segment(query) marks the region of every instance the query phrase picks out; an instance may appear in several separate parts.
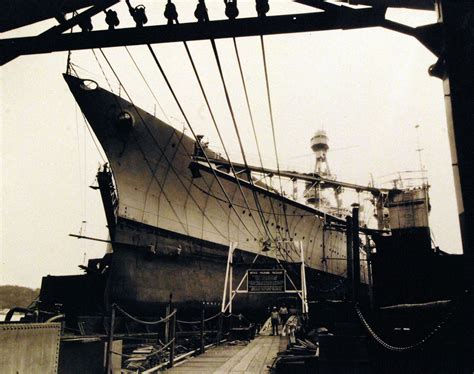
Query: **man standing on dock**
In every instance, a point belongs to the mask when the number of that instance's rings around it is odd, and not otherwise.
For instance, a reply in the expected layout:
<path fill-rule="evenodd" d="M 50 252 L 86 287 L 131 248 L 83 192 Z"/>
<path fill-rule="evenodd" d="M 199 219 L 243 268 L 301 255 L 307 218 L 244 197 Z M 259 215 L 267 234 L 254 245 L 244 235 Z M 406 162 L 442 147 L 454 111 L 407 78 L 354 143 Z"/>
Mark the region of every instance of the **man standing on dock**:
<path fill-rule="evenodd" d="M 289 314 L 288 310 L 285 304 L 282 304 L 279 310 L 279 314 L 281 319 L 282 326 L 284 327 L 288 319 L 289 315 Z"/>
<path fill-rule="evenodd" d="M 278 326 L 279 328 L 280 320 L 280 316 L 277 310 L 276 306 L 275 305 L 272 309 L 271 314 L 272 333 L 272 335 L 279 335 Z"/>

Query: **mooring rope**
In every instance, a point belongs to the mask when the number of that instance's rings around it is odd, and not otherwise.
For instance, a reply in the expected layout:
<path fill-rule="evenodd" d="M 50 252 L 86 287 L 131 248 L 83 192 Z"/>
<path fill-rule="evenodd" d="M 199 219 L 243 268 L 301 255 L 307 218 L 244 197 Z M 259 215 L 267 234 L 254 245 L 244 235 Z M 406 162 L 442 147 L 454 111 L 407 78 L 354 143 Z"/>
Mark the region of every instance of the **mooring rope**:
<path fill-rule="evenodd" d="M 112 307 L 114 307 L 120 312 L 127 317 L 138 323 L 148 325 L 155 325 L 169 321 L 176 313 L 176 310 L 171 313 L 167 316 L 155 321 L 147 321 L 141 320 L 122 309 L 119 305 L 113 303 Z"/>
<path fill-rule="evenodd" d="M 201 320 L 195 321 L 191 321 L 177 320 L 178 323 L 187 324 L 197 324 L 201 323 Z M 203 320 L 203 322 L 208 322 L 218 317 L 222 314 L 222 312 L 218 312 L 218 313 L 214 315 Z"/>

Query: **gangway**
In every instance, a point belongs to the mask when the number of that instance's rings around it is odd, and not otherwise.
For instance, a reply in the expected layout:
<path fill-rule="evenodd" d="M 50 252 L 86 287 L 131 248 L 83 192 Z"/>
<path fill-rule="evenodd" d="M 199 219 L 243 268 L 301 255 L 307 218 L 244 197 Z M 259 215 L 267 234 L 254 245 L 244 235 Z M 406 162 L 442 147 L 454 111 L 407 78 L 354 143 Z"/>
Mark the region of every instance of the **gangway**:
<path fill-rule="evenodd" d="M 269 373 L 271 365 L 279 352 L 286 347 L 288 337 L 278 336 L 259 336 L 247 344 L 226 344 L 215 347 L 207 351 L 202 355 L 194 357 L 166 371 L 170 373 L 181 373 L 185 374 L 196 373 L 208 374 L 209 373 Z"/>
<path fill-rule="evenodd" d="M 265 269 L 260 269 L 254 270 L 248 269 L 238 283 L 237 287 L 233 288 L 233 255 L 237 246 L 237 242 L 230 242 L 226 270 L 221 308 L 221 313 L 232 312 L 232 306 L 234 298 L 238 294 L 253 293 L 274 293 L 297 294 L 301 301 L 301 310 L 303 315 L 308 315 L 308 306 L 306 280 L 303 243 L 299 241 L 301 268 L 301 286 L 299 290 L 284 268 L 277 256 L 275 259 L 281 270 Z M 257 272 L 256 275 L 268 279 L 280 276 L 280 282 L 277 284 L 256 290 L 252 290 L 249 286 L 249 275 L 251 271 Z M 286 279 L 290 282 L 292 289 L 286 289 Z M 260 254 L 256 254 L 252 262 L 253 265 Z M 247 287 L 243 288 L 244 282 L 247 282 Z M 275 272 L 280 271 L 280 273 Z"/>

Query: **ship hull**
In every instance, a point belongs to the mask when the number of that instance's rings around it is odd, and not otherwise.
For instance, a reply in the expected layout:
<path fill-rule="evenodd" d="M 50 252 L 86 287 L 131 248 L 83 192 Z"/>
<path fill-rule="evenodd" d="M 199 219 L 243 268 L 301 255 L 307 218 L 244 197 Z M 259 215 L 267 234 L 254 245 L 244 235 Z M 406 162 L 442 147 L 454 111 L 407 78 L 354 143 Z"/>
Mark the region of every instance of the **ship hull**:
<path fill-rule="evenodd" d="M 136 314 L 143 315 L 160 313 L 170 302 L 186 315 L 199 316 L 203 300 L 216 311 L 220 310 L 222 301 L 229 248 L 218 244 L 162 230 L 157 231 L 152 227 L 121 219 L 118 227 L 129 232 L 145 232 L 159 239 L 159 247 L 152 248 L 115 244 L 110 266 L 106 291 L 107 304 L 115 303 Z M 239 250 L 235 250 L 233 258 L 233 289 L 236 289 L 248 269 L 285 269 L 288 276 L 285 288 L 290 291 L 301 288 L 300 264 L 282 261 L 278 264 L 273 258 L 261 254 L 255 261 L 255 254 Z M 281 293 L 238 293 L 233 302 L 233 312 L 259 319 L 266 317 L 268 307 L 284 303 L 299 309 L 301 305 L 301 299 L 294 293 Z M 346 291 L 346 278 L 307 267 L 306 274 L 308 281 L 308 301 L 323 299 L 343 299 Z M 241 289 L 245 291 L 247 285 L 244 280 Z"/>
<path fill-rule="evenodd" d="M 107 155 L 113 176 L 106 183 L 99 183 L 104 204 L 114 254 L 107 289 L 108 302 L 118 302 L 142 312 L 169 303 L 169 294 L 173 294 L 173 302 L 189 306 L 203 301 L 221 301 L 229 243 L 237 243 L 236 256 L 242 257 L 249 264 L 256 256 L 274 266 L 278 262 L 289 268 L 299 268 L 301 261 L 300 248 L 304 250 L 303 259 L 307 269 L 308 292 L 313 298 L 313 289 L 340 288 L 340 281 L 346 274 L 346 237 L 344 232 L 325 228 L 333 223 L 340 227 L 345 221 L 330 214 L 293 201 L 265 184 L 256 184 L 244 173 L 238 175 L 209 164 L 198 170 L 190 169 L 197 146 L 196 141 L 122 98 L 80 78 L 65 76 L 70 89 Z M 265 303 L 273 304 L 274 296 L 238 296 L 243 303 L 260 311 Z M 235 281 L 243 276 L 245 268 L 235 268 Z M 361 269 L 361 281 L 366 283 L 365 262 Z M 212 159 L 220 156 L 206 148 L 206 154 Z M 265 243 L 270 243 L 270 250 L 264 251 Z"/>
<path fill-rule="evenodd" d="M 215 243 L 197 240 L 191 237 L 178 236 L 173 233 L 160 232 L 162 245 L 153 250 L 143 247 L 138 249 L 127 245 L 115 245 L 110 266 L 106 291 L 107 304 L 115 303 L 138 315 L 155 315 L 160 313 L 171 303 L 180 311 L 180 315 L 199 316 L 203 300 L 214 313 L 220 311 L 224 288 L 228 249 Z M 294 293 L 239 293 L 232 302 L 232 313 L 241 313 L 258 321 L 266 316 L 270 307 L 284 303 L 297 309 L 301 307 L 301 299 Z M 284 267 L 288 276 L 285 288 L 290 291 L 301 288 L 300 264 L 284 262 L 279 265 L 272 257 L 260 256 L 252 265 L 255 255 L 244 251 L 236 250 L 233 257 L 233 290 L 237 287 L 248 269 L 280 269 Z M 306 276 L 308 280 L 308 301 L 323 299 L 343 299 L 346 291 L 346 278 L 313 269 L 307 267 Z M 244 280 L 241 289 L 246 291 L 247 285 Z M 127 229 L 135 223 L 127 221 Z"/>

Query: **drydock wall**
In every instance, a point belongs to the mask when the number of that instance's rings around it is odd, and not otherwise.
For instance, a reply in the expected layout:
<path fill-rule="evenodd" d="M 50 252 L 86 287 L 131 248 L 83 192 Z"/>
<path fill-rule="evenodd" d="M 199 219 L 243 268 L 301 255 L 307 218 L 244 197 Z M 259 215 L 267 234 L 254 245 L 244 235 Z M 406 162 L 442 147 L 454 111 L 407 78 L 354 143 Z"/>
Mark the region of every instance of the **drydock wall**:
<path fill-rule="evenodd" d="M 61 323 L 33 323 L 29 324 L 14 323 L 10 324 L 0 324 L 0 371 L 4 374 L 45 373 L 57 373 L 58 366 L 59 348 L 61 327 Z"/>

